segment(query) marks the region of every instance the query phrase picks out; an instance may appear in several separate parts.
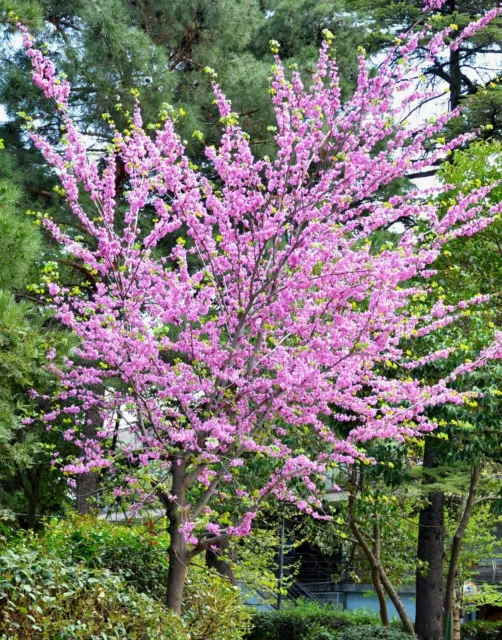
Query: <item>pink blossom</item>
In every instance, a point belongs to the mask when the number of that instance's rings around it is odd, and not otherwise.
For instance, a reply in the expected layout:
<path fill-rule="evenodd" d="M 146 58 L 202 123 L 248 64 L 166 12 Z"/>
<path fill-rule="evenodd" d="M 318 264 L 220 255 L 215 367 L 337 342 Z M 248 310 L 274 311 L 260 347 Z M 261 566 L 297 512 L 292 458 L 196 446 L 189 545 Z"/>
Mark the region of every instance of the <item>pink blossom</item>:
<path fill-rule="evenodd" d="M 128 497 L 136 509 L 160 499 L 183 543 L 197 553 L 213 545 L 215 536 L 248 536 L 254 519 L 269 498 L 293 505 L 316 518 L 326 519 L 320 498 L 329 465 L 365 460 L 360 444 L 376 438 L 402 439 L 437 428 L 427 411 L 440 404 L 465 402 L 449 382 L 502 354 L 502 340 L 498 334 L 493 345 L 434 385 L 413 376 L 414 368 L 449 357 L 450 350 L 424 351 L 425 338 L 457 321 L 465 307 L 486 301 L 483 295 L 451 306 L 439 302 L 418 313 L 414 301 L 427 295 L 435 261 L 448 241 L 483 230 L 502 210 L 502 203 L 489 205 L 490 185 L 452 198 L 449 184 L 422 192 L 416 189 L 383 203 L 380 195 L 392 181 L 430 166 L 469 141 L 470 135 L 459 136 L 434 151 L 428 144 L 459 111 L 441 114 L 436 121 L 407 126 L 405 114 L 425 97 L 419 90 L 400 101 L 415 71 L 411 57 L 426 33 L 405 36 L 374 73 L 361 54 L 355 93 L 342 103 L 337 64 L 324 41 L 309 88 L 296 71 L 289 76 L 280 59 L 276 58 L 270 87 L 276 126 L 274 158 L 257 158 L 220 87 L 213 87 L 223 127 L 219 145 L 205 149 L 207 167 L 217 178 L 214 182 L 192 164 L 171 118 L 153 133 L 143 126 L 139 102 L 133 114 L 134 126 L 127 135 L 112 127 L 113 143 L 98 163 L 73 122 L 68 104 L 69 84 L 57 80 L 53 63 L 36 48 L 33 39 L 21 25 L 24 47 L 33 67 L 35 84 L 54 102 L 65 127 L 65 138 L 55 147 L 35 130 L 30 137 L 60 179 L 69 209 L 92 243 L 80 242 L 49 218 L 43 224 L 59 245 L 96 274 L 96 290 L 82 297 L 53 285 L 48 285 L 57 319 L 80 339 L 74 355 L 59 366 L 49 361 L 63 388 L 54 400 L 62 407 L 43 417 L 50 422 L 62 412 L 75 416 L 75 426 L 63 434 L 79 448 L 80 457 L 63 468 L 73 474 L 114 467 L 118 459 L 146 469 L 138 482 L 132 474 L 114 494 Z M 405 231 L 380 252 L 372 249 L 373 234 L 405 218 L 423 220 L 424 232 Z M 210 501 L 231 499 L 235 518 L 228 527 L 208 522 Z M 98 410 L 104 425 L 95 439 L 80 433 L 90 410 Z M 445 49 L 452 27 L 432 37 L 428 58 Z M 483 27 L 498 14 L 496 10 L 464 29 L 452 45 Z M 124 194 L 115 191 L 115 173 L 118 162 L 127 172 L 128 191 Z M 403 341 L 417 341 L 424 355 L 415 361 L 402 350 Z M 255 487 L 257 459 L 270 462 L 271 474 Z M 97 205 L 99 217 L 80 202 L 82 190 Z M 308 435 L 316 449 L 310 453 L 296 448 Z M 175 247 L 164 257 L 155 249 L 162 242 Z M 427 0 L 426 10 L 439 9 L 441 0 Z M 171 242 L 182 228 L 189 242 Z M 117 422 L 122 436 L 110 447 Z M 332 424 L 342 425 L 349 436 L 342 438 Z M 396 52 L 405 64 L 395 65 Z M 443 210 L 446 192 L 450 205 Z"/>

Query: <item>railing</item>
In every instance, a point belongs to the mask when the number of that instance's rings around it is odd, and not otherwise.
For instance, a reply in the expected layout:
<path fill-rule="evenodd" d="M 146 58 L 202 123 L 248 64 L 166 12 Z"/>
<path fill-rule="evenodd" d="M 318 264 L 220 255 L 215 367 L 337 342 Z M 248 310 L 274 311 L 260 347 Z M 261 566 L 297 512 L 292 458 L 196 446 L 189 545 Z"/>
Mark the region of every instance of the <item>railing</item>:
<path fill-rule="evenodd" d="M 300 598 L 319 603 L 323 602 L 303 584 L 294 579 L 289 587 L 287 595 L 283 597 L 283 600 L 293 602 Z M 277 593 L 271 589 L 266 587 L 255 588 L 255 587 L 250 591 L 255 593 L 265 606 L 267 605 L 277 610 Z M 241 588 L 245 589 L 245 585 L 241 583 Z M 250 603 L 252 607 L 256 605 Z"/>
<path fill-rule="evenodd" d="M 320 603 L 320 599 L 311 591 L 305 585 L 294 579 L 288 591 L 288 597 L 291 599 L 304 598 L 308 600 L 313 601 Z"/>
<path fill-rule="evenodd" d="M 313 582 L 308 585 L 309 590 L 314 594 L 319 593 L 336 593 L 340 591 L 340 584 L 333 581 L 325 581 L 323 582 Z"/>

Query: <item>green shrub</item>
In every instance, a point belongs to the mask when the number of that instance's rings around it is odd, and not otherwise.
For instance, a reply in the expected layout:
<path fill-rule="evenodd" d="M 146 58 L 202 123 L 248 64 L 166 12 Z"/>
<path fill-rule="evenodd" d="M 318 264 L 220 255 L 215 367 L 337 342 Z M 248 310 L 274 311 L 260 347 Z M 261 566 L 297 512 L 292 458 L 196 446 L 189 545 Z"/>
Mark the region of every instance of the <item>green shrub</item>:
<path fill-rule="evenodd" d="M 329 630 L 316 623 L 310 628 L 307 636 L 305 636 L 305 640 L 335 640 L 337 637 L 335 632 Z"/>
<path fill-rule="evenodd" d="M 121 525 L 91 518 L 75 518 L 66 522 L 56 521 L 50 524 L 38 542 L 49 552 L 55 552 L 70 559 L 72 563 L 83 563 L 90 568 L 107 568 L 141 593 L 145 593 L 162 602 L 165 596 L 168 570 L 168 553 L 169 537 L 147 525 Z M 249 613 L 240 598 L 240 591 L 226 580 L 208 571 L 202 566 L 195 564 L 190 567 L 186 585 L 183 609 L 183 617 L 192 640 L 239 640 L 249 628 Z"/>
<path fill-rule="evenodd" d="M 44 534 L 32 542 L 48 553 L 56 553 L 72 565 L 81 563 L 90 568 L 106 568 L 115 574 L 119 575 L 131 586 L 137 590 L 161 600 L 165 595 L 168 567 L 168 556 L 169 536 L 158 533 L 154 528 L 147 525 L 123 525 L 89 517 L 75 517 L 67 520 L 55 520 L 46 527 Z"/>
<path fill-rule="evenodd" d="M 378 617 L 374 612 L 360 611 L 345 611 L 330 605 L 323 605 L 313 602 L 301 602 L 293 607 L 288 607 L 280 611 L 257 612 L 252 617 L 252 629 L 246 637 L 250 640 L 307 640 L 314 640 L 313 633 L 324 633 L 318 637 L 323 640 L 331 640 L 331 637 L 338 637 L 342 630 L 355 625 L 378 625 Z"/>
<path fill-rule="evenodd" d="M 502 640 L 502 622 L 480 621 L 475 621 L 473 622 L 468 622 L 462 625 L 461 626 L 461 636 L 462 640 Z"/>
<path fill-rule="evenodd" d="M 6 549 L 0 555 L 0 632 L 2 638 L 13 640 L 98 640 L 126 639 L 135 640 L 186 640 L 188 636 L 181 620 L 152 598 L 129 587 L 119 578 L 106 569 L 91 570 L 82 565 L 69 565 L 54 554 L 42 554 L 38 548 L 19 547 Z"/>
<path fill-rule="evenodd" d="M 183 609 L 183 617 L 190 635 L 191 640 L 241 640 L 250 627 L 250 613 L 242 602 L 239 588 L 232 585 L 226 580 L 197 567 L 192 567 L 187 579 Z"/>
<path fill-rule="evenodd" d="M 385 627 L 381 625 L 370 624 L 372 625 L 367 625 L 355 626 L 341 630 L 337 636 L 337 640 L 409 640 L 410 636 L 403 631 L 393 627 Z"/>

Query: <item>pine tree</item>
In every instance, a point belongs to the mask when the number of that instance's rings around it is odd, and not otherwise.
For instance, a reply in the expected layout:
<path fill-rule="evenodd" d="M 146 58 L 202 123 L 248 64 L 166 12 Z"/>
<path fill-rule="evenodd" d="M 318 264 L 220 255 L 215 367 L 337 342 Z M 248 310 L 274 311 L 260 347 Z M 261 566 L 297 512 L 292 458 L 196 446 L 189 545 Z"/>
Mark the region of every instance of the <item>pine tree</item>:
<path fill-rule="evenodd" d="M 162 1 L 106 0 L 99 2 L 61 0 L 57 2 L 18 3 L 17 10 L 24 22 L 29 15 L 54 55 L 60 71 L 66 73 L 75 90 L 71 106 L 79 112 L 79 128 L 89 134 L 98 148 L 110 136 L 107 127 L 96 125 L 104 112 L 113 114 L 119 126 L 126 123 L 124 112 L 131 109 L 134 101 L 131 90 L 139 90 L 147 119 L 152 122 L 166 103 L 181 113 L 180 126 L 195 154 L 202 148 L 198 138 L 192 138 L 193 131 L 200 131 L 207 141 L 217 136 L 218 118 L 205 68 L 210 67 L 218 73 L 219 81 L 241 116 L 243 125 L 254 140 L 261 142 L 271 137 L 266 128 L 273 122 L 266 93 L 272 60 L 268 43 L 270 39 L 278 40 L 284 50 L 283 57 L 306 71 L 311 70 L 324 28 L 340 34 L 337 55 L 347 82 L 354 78 L 356 32 L 347 25 L 348 14 L 344 13 L 344 0 L 330 0 L 319 4 L 310 0 L 271 0 L 267 3 L 256 0 L 191 0 Z M 4 50 L 5 70 L 1 78 L 0 100 L 16 123 L 19 110 L 44 117 L 55 137 L 57 123 L 48 104 L 42 113 L 30 82 L 28 67 L 20 52 Z"/>
<path fill-rule="evenodd" d="M 423 71 L 429 85 L 446 87 L 449 91 L 450 105 L 452 109 L 462 104 L 463 114 L 450 125 L 450 133 L 454 135 L 489 125 L 485 135 L 490 137 L 502 135 L 502 91 L 499 76 L 502 65 L 502 19 L 498 18 L 490 23 L 487 28 L 464 40 L 458 49 L 442 56 L 438 55 L 424 65 Z M 423 22 L 422 2 L 418 0 L 398 0 L 390 3 L 386 0 L 356 0 L 353 4 L 369 31 L 368 44 L 369 51 L 379 52 L 391 45 L 400 34 L 416 28 L 417 24 Z M 499 6 L 498 0 L 446 0 L 440 10 L 429 19 L 432 35 L 448 26 L 452 26 L 452 37 L 460 35 L 474 17 L 478 17 Z M 417 51 L 417 57 L 426 56 L 426 42 Z"/>
<path fill-rule="evenodd" d="M 39 421 L 24 421 L 35 411 L 43 411 L 43 401 L 30 397 L 29 391 L 33 389 L 41 395 L 48 392 L 54 385 L 54 378 L 46 369 L 46 354 L 52 344 L 63 348 L 68 335 L 51 327 L 52 314 L 31 300 L 25 286 L 33 272 L 34 261 L 40 256 L 41 237 L 32 222 L 21 216 L 17 207 L 22 190 L 10 181 L 2 180 L 0 186 L 0 331 L 0 505 L 21 515 L 19 521 L 31 528 L 36 528 L 41 510 L 52 511 L 59 510 L 64 502 L 65 483 L 62 474 L 50 472 L 51 453 L 62 440 L 59 430 L 48 433 Z"/>

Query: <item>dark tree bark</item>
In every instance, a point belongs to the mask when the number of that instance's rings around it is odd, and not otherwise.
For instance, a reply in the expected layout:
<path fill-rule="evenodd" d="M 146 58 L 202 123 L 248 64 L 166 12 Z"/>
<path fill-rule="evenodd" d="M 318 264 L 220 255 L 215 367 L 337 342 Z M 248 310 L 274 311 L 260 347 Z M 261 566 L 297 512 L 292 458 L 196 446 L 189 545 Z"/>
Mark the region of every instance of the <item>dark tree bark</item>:
<path fill-rule="evenodd" d="M 88 472 L 77 475 L 76 498 L 76 509 L 79 514 L 85 515 L 91 513 L 92 509 L 92 499 L 97 493 L 99 481 L 99 473 L 95 472 Z M 94 438 L 101 427 L 102 421 L 97 407 L 93 407 L 86 412 L 86 418 L 84 422 L 83 433 L 86 438 Z"/>
<path fill-rule="evenodd" d="M 38 527 L 38 491 L 32 494 L 29 499 L 27 505 L 27 513 L 26 518 L 27 528 L 35 531 Z"/>
<path fill-rule="evenodd" d="M 27 529 L 37 530 L 39 523 L 38 511 L 41 491 L 40 484 L 41 469 L 40 465 L 36 465 L 25 470 L 26 478 L 23 474 L 23 470 L 16 464 L 17 478 L 18 482 L 27 500 L 26 514 L 24 523 Z"/>
<path fill-rule="evenodd" d="M 428 565 L 425 570 L 417 570 L 416 581 L 416 615 L 415 630 L 421 640 L 443 640 L 443 599 L 444 591 L 443 587 L 444 533 L 444 492 L 430 492 L 428 496 L 428 506 L 421 510 L 419 517 L 419 526 L 417 552 L 417 558 Z M 425 440 L 424 458 L 423 463 L 424 469 L 431 469 L 439 465 L 440 459 L 434 445 L 434 440 L 428 436 Z M 424 482 L 432 482 L 427 477 Z"/>
<path fill-rule="evenodd" d="M 166 498 L 161 500 L 166 508 L 166 513 L 169 523 L 170 544 L 169 551 L 169 563 L 166 599 L 166 606 L 180 616 L 181 612 L 186 577 L 190 560 L 186 542 L 179 528 L 186 522 L 186 515 L 185 508 L 186 504 L 185 463 L 181 457 L 173 457 L 171 473 L 172 479 L 171 499 Z"/>
<path fill-rule="evenodd" d="M 388 608 L 385 593 L 382 585 L 378 568 L 372 566 L 371 568 L 372 582 L 375 588 L 379 602 L 379 610 L 381 621 L 384 626 L 389 626 Z M 379 518 L 378 514 L 375 514 L 374 531 L 374 547 L 373 552 L 378 563 L 381 564 L 381 555 L 380 551 L 381 547 L 381 539 Z"/>
<path fill-rule="evenodd" d="M 480 471 L 478 466 L 474 466 L 471 471 L 471 478 L 469 490 L 464 509 L 460 522 L 452 542 L 452 545 L 445 590 L 445 602 L 444 606 L 445 626 L 449 618 L 451 618 L 452 623 L 448 628 L 453 629 L 453 622 L 455 603 L 455 587 L 458 576 L 458 569 L 459 559 L 463 538 L 474 508 L 477 493 Z M 452 640 L 447 637 L 446 640 Z"/>

